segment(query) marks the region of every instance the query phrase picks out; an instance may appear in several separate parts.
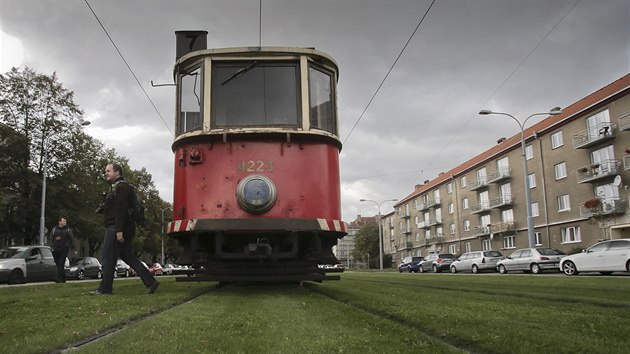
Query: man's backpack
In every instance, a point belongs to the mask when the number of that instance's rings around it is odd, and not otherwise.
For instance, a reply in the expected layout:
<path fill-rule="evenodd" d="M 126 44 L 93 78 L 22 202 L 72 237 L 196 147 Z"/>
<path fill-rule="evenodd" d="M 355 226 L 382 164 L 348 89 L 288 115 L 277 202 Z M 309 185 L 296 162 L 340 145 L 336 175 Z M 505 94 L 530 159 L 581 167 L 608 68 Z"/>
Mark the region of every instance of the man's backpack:
<path fill-rule="evenodd" d="M 117 181 L 114 185 L 114 193 L 119 182 L 120 183 L 125 183 L 129 186 L 130 190 L 130 207 L 128 211 L 129 215 L 130 215 L 131 219 L 135 221 L 136 225 L 140 226 L 143 225 L 146 220 L 145 215 L 145 207 L 142 200 L 138 198 L 136 191 L 133 185 L 130 184 L 123 180 Z"/>

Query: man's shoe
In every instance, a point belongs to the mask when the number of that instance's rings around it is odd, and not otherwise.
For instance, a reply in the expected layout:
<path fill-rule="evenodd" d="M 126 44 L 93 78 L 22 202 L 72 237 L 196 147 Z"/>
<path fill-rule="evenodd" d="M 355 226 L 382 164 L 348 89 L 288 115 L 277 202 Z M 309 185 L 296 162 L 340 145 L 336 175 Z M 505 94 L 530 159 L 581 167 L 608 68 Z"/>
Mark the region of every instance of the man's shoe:
<path fill-rule="evenodd" d="M 146 291 L 146 294 L 153 294 L 159 286 L 160 285 L 159 281 L 156 280 L 153 284 L 148 287 Z"/>

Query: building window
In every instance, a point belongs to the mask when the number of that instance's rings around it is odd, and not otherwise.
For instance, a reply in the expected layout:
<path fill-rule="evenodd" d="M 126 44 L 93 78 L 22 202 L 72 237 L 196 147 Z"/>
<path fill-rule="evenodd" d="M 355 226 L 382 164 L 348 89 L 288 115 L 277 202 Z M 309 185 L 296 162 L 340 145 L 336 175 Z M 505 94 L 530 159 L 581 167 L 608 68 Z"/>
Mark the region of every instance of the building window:
<path fill-rule="evenodd" d="M 450 225 L 450 233 L 451 235 L 455 234 L 456 228 L 455 230 L 455 225 L 456 224 L 452 223 Z"/>
<path fill-rule="evenodd" d="M 580 227 L 569 227 L 565 228 L 561 228 L 562 238 L 562 243 L 568 243 L 581 242 L 581 238 Z"/>
<path fill-rule="evenodd" d="M 566 163 L 564 162 L 554 165 L 555 177 L 556 180 L 562 179 L 567 177 Z"/>
<path fill-rule="evenodd" d="M 465 232 L 466 231 L 470 231 L 470 220 L 466 219 L 467 220 L 464 220 L 463 224 Z"/>
<path fill-rule="evenodd" d="M 456 254 L 457 251 L 456 246 L 455 244 L 451 244 L 447 247 L 449 247 L 449 253 L 454 254 Z"/>
<path fill-rule="evenodd" d="M 535 173 L 533 173 L 528 175 L 528 180 L 529 188 L 531 189 L 536 187 L 536 180 Z"/>
<path fill-rule="evenodd" d="M 416 241 L 419 241 L 420 240 L 420 236 L 418 232 L 416 234 Z"/>
<path fill-rule="evenodd" d="M 515 236 L 505 236 L 503 239 L 503 248 L 506 249 L 515 248 L 515 244 L 514 242 Z"/>
<path fill-rule="evenodd" d="M 533 153 L 533 146 L 531 145 L 527 145 L 525 149 L 525 151 L 526 159 L 529 160 L 533 159 L 534 154 Z"/>
<path fill-rule="evenodd" d="M 482 249 L 483 251 L 492 250 L 492 241 L 487 239 L 482 241 Z"/>
<path fill-rule="evenodd" d="M 551 136 L 551 143 L 552 149 L 555 149 L 562 146 L 563 144 L 563 138 L 562 131 L 558 131 L 560 132 L 553 133 Z"/>
<path fill-rule="evenodd" d="M 447 193 L 450 194 L 452 193 L 452 183 L 453 182 L 447 184 Z"/>
<path fill-rule="evenodd" d="M 566 211 L 570 210 L 570 199 L 568 194 L 566 194 L 564 195 L 558 196 L 558 211 Z"/>
<path fill-rule="evenodd" d="M 429 239 L 431 238 L 431 234 L 430 230 L 426 230 L 425 233 L 425 239 Z"/>
<path fill-rule="evenodd" d="M 471 252 L 472 248 L 471 247 L 471 242 L 466 242 L 465 245 L 465 252 Z"/>
<path fill-rule="evenodd" d="M 539 207 L 538 202 L 533 202 L 535 203 L 531 203 L 531 215 L 532 217 L 536 217 L 540 215 L 539 212 Z"/>
<path fill-rule="evenodd" d="M 462 203 L 462 208 L 464 209 L 468 209 L 468 198 L 463 198 Z"/>
<path fill-rule="evenodd" d="M 460 182 L 461 188 L 465 188 L 467 185 L 466 176 L 462 176 L 460 180 Z"/>
<path fill-rule="evenodd" d="M 541 238 L 541 234 L 540 232 L 536 232 L 534 233 L 535 239 L 535 244 L 536 246 L 540 246 L 542 245 Z"/>
<path fill-rule="evenodd" d="M 453 203 L 449 203 L 448 206 L 448 210 L 449 214 L 453 214 L 454 212 L 454 208 Z"/>

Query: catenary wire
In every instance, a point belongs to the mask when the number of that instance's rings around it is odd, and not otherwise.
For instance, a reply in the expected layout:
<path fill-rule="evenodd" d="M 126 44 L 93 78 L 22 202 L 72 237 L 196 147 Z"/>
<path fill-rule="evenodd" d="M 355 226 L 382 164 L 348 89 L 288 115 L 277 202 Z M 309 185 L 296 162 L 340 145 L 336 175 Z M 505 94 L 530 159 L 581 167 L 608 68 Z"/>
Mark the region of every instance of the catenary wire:
<path fill-rule="evenodd" d="M 343 142 L 344 146 L 348 139 L 349 139 L 356 127 L 362 119 L 367 110 L 379 92 L 381 88 L 394 68 L 398 61 L 401 57 L 405 50 L 423 22 L 436 0 L 433 0 L 427 9 L 412 33 L 408 40 L 405 44 L 383 79 L 379 85 L 371 98 L 359 117 L 346 137 Z"/>
<path fill-rule="evenodd" d="M 148 100 L 170 133 L 173 134 L 172 130 L 170 128 L 154 103 L 142 85 L 132 69 L 117 46 L 105 27 L 89 3 L 88 0 L 84 0 L 86 4 L 107 36 L 114 47 L 123 61 Z"/>

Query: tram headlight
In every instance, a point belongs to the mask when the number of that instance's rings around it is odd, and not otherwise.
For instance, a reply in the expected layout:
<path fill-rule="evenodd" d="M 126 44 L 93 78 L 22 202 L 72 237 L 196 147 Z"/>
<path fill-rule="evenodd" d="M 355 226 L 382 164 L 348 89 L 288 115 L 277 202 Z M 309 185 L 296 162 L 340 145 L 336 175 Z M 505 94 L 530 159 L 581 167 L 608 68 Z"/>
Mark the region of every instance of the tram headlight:
<path fill-rule="evenodd" d="M 269 178 L 261 175 L 250 175 L 240 181 L 237 187 L 236 194 L 239 205 L 242 208 L 246 211 L 253 214 L 260 214 L 269 210 L 275 203 L 277 194 L 275 186 Z"/>

